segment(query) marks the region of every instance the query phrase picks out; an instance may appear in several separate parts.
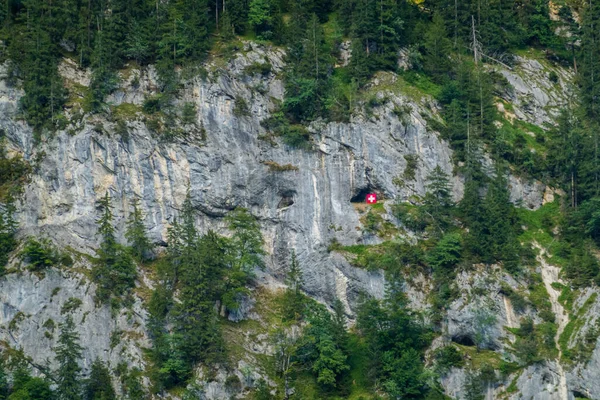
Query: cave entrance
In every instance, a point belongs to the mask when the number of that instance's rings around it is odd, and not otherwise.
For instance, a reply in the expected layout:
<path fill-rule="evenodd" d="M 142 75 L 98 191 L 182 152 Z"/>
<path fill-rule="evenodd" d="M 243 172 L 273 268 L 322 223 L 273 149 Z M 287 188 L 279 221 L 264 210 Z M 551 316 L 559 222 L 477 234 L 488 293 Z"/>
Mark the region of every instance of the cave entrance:
<path fill-rule="evenodd" d="M 351 203 L 362 203 L 366 202 L 366 196 L 370 193 L 374 193 L 377 191 L 376 190 L 370 187 L 366 187 L 358 190 L 358 192 L 350 199 Z"/>
<path fill-rule="evenodd" d="M 582 393 L 577 391 L 573 391 L 572 393 L 575 399 L 577 400 L 590 399 L 588 396 Z"/>
<path fill-rule="evenodd" d="M 463 335 L 465 336 L 457 336 L 452 338 L 452 341 L 460 345 L 471 347 L 475 346 L 475 343 L 471 337 L 467 335 Z"/>

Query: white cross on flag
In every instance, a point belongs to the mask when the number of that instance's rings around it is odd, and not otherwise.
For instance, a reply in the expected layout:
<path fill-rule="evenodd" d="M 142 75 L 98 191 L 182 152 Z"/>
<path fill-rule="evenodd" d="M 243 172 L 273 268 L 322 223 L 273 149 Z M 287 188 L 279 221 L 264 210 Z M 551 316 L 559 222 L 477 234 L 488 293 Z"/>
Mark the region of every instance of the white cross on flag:
<path fill-rule="evenodd" d="M 369 204 L 376 204 L 377 202 L 377 194 L 375 193 L 369 193 L 366 198 L 366 202 Z"/>

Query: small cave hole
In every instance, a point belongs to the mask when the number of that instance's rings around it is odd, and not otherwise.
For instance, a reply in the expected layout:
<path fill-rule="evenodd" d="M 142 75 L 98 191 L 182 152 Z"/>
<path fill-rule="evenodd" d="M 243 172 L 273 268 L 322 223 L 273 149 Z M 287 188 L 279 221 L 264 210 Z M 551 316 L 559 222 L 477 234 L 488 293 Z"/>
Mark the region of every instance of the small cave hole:
<path fill-rule="evenodd" d="M 550 374 L 546 372 L 542 376 L 542 382 L 545 384 L 554 384 L 554 380 L 551 374 Z"/>
<path fill-rule="evenodd" d="M 582 393 L 577 391 L 573 391 L 572 393 L 575 399 L 588 399 L 590 398 L 586 395 Z"/>
<path fill-rule="evenodd" d="M 373 193 L 377 191 L 370 187 L 365 187 L 360 189 L 359 189 L 351 199 L 351 203 L 362 203 L 366 202 L 366 197 L 369 193 Z"/>
<path fill-rule="evenodd" d="M 452 341 L 458 344 L 465 346 L 471 347 L 475 346 L 475 343 L 471 337 L 467 335 L 460 335 L 462 336 L 457 336 L 452 338 Z"/>
<path fill-rule="evenodd" d="M 294 204 L 294 201 L 292 196 L 282 196 L 282 197 L 277 207 L 277 208 L 281 209 L 284 208 L 289 207 Z"/>

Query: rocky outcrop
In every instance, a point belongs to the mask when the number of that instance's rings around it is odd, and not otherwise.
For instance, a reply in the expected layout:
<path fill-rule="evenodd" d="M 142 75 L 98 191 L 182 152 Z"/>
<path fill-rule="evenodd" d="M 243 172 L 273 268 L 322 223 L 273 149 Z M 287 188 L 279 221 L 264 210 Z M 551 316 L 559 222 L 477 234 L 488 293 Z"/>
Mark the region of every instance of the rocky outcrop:
<path fill-rule="evenodd" d="M 267 247 L 266 272 L 258 272 L 258 283 L 265 286 L 280 285 L 293 248 L 305 275 L 304 292 L 327 305 L 340 297 L 350 317 L 361 291 L 382 298 L 385 284 L 383 273 L 355 268 L 340 254 L 326 250 L 334 240 L 344 245 L 380 243 L 382 239 L 363 232 L 361 207 L 365 194 L 376 191 L 388 210 L 394 201 L 412 201 L 425 193 L 426 176 L 438 165 L 452 177 L 454 198 L 462 198 L 462 179 L 453 173 L 452 150 L 427 123 L 438 117 L 435 102 L 423 93 L 420 98 L 388 88 L 395 75 L 375 80 L 370 89 L 381 101 L 370 113 L 357 111 L 347 123 L 317 121 L 310 128 L 313 150 L 292 149 L 273 136 L 262 125 L 283 98 L 283 84 L 278 75 L 284 67 L 282 51 L 247 43 L 243 51 L 231 60 L 207 64 L 208 75 L 186 81 L 174 108 L 194 105 L 194 122 L 178 123 L 181 131 L 168 139 L 152 128 L 140 110 L 145 98 L 154 95 L 158 87 L 155 69 L 129 69 L 122 76 L 122 85 L 110 98 L 109 116 L 89 115 L 77 119 L 75 109 L 68 110 L 69 126 L 34 145 L 32 130 L 17 118 L 17 104 L 22 93 L 0 80 L 0 127 L 7 135 L 11 151 L 23 154 L 35 167 L 19 208 L 21 236 L 39 235 L 51 238 L 58 246 L 92 256 L 99 240 L 96 234 L 96 201 L 107 192 L 111 195 L 120 241 L 133 199 L 139 198 L 151 239 L 160 247 L 165 244 L 167 229 L 178 214 L 188 189 L 198 213 L 197 225 L 202 232 L 212 229 L 227 235 L 223 217 L 237 206 L 245 207 L 258 217 Z M 71 311 L 85 347 L 85 368 L 98 356 L 114 365 L 122 361 L 142 367 L 141 347 L 148 345 L 144 332 L 144 311 L 138 296 L 131 315 L 125 312 L 114 317 L 108 308 L 93 304 L 94 285 L 85 278 L 89 267 L 82 257 L 71 270 L 49 270 L 43 277 L 21 272 L 0 278 L 0 340 L 14 347 L 20 347 L 41 366 L 51 356 L 56 334 L 46 337 L 43 325 L 50 318 L 57 324 L 66 318 L 61 309 L 70 298 L 82 299 L 81 307 Z M 467 343 L 482 333 L 487 340 L 485 348 L 496 350 L 505 348 L 507 336 L 504 327 L 518 324 L 510 303 L 500 291 L 500 281 L 516 288 L 520 284 L 498 273 L 490 286 L 487 273 L 471 272 L 459 276 L 460 298 L 450 305 L 444 333 L 450 340 Z M 516 71 L 501 72 L 513 86 L 516 116 L 539 124 L 550 121 L 554 114 L 547 108 L 561 101 L 520 78 Z M 511 200 L 532 209 L 541 206 L 546 186 L 510 177 Z M 66 60 L 59 69 L 68 86 L 89 85 L 89 74 Z M 546 382 L 544 373 L 552 368 L 540 367 L 518 382 L 524 393 L 539 393 Z M 407 285 L 407 291 L 416 309 L 427 309 L 426 291 Z M 464 370 L 445 378 L 447 393 L 460 393 Z M 224 375 L 206 387 L 215 393 L 210 399 L 232 394 L 224 386 Z M 273 67 L 269 74 L 249 75 L 246 68 L 254 63 L 268 63 Z M 115 116 L 126 107 L 126 133 L 119 136 Z M 231 315 L 231 320 L 252 317 L 252 299 L 248 299 L 239 315 Z M 406 155 L 417 160 L 413 178 L 406 182 L 407 161 Z M 522 59 L 523 71 L 542 76 L 537 66 Z M 485 318 L 482 309 L 493 317 L 480 333 L 474 331 Z M 120 331 L 121 344 L 111 347 L 111 336 Z M 532 95 L 535 108 L 527 108 L 523 99 Z M 247 113 L 235 109 L 238 101 L 248 105 Z M 295 168 L 280 170 L 269 166 L 290 164 Z M 142 276 L 140 288 L 152 283 Z M 389 211 L 384 218 L 398 225 Z M 408 110 L 400 119 L 397 109 Z M 20 312 L 18 323 L 10 324 Z"/>
<path fill-rule="evenodd" d="M 516 56 L 515 65 L 513 69 L 499 68 L 498 72 L 506 79 L 508 86 L 503 96 L 511 105 L 514 113 L 513 117 L 529 122 L 542 127 L 553 124 L 563 108 L 568 105 L 573 89 L 573 74 L 568 70 L 551 66 L 547 62 Z"/>
<path fill-rule="evenodd" d="M 23 349 L 26 355 L 31 357 L 33 365 L 39 370 L 56 368 L 53 348 L 57 345 L 59 325 L 67 315 L 71 315 L 81 339 L 83 351 L 83 369 L 87 372 L 95 359 L 99 358 L 114 368 L 124 360 L 131 366 L 144 367 L 143 348 L 150 346 L 144 328 L 146 312 L 138 300 L 130 309 L 114 314 L 108 306 L 97 306 L 94 300 L 95 287 L 81 273 L 59 271 L 51 269 L 39 276 L 28 272 L 14 273 L 0 279 L 0 339 L 11 348 Z"/>

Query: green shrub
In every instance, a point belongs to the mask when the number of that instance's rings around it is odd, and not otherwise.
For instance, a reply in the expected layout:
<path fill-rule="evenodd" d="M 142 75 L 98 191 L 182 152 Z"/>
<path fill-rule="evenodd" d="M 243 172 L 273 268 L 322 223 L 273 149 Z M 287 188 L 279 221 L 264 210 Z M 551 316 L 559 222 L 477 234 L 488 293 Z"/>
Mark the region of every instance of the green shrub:
<path fill-rule="evenodd" d="M 42 239 L 38 241 L 32 238 L 29 238 L 26 243 L 21 254 L 22 259 L 29 264 L 29 269 L 35 271 L 39 271 L 49 267 L 58 265 L 61 260 L 61 256 L 57 249 L 54 247 L 48 239 Z"/>
<path fill-rule="evenodd" d="M 142 107 L 144 113 L 149 114 L 153 114 L 158 112 L 162 110 L 164 101 L 163 96 L 164 95 L 158 94 L 153 96 L 147 97 L 144 101 Z"/>
<path fill-rule="evenodd" d="M 43 325 L 44 328 L 49 330 L 53 332 L 56 326 L 56 325 L 53 319 L 49 318 L 51 319 L 46 320 L 46 321 Z"/>
<path fill-rule="evenodd" d="M 272 65 L 266 60 L 262 63 L 258 62 L 254 62 L 251 64 L 245 67 L 244 72 L 249 75 L 255 75 L 259 74 L 263 76 L 269 75 L 272 71 Z"/>
<path fill-rule="evenodd" d="M 460 233 L 451 233 L 445 235 L 437 244 L 428 255 L 427 260 L 429 264 L 435 271 L 442 272 L 442 271 L 447 272 L 459 263 L 461 259 L 462 249 L 462 238 Z"/>
<path fill-rule="evenodd" d="M 412 205 L 408 203 L 400 203 L 394 205 L 392 209 L 395 217 L 408 229 L 414 232 L 422 232 L 426 228 L 427 224 L 422 211 L 420 207 Z"/>
<path fill-rule="evenodd" d="M 411 181 L 416 179 L 416 171 L 418 167 L 418 163 L 419 159 L 418 155 L 412 154 L 403 155 L 407 163 L 403 174 L 404 179 Z"/>
<path fill-rule="evenodd" d="M 61 314 L 65 314 L 73 311 L 79 308 L 82 304 L 82 300 L 77 298 L 71 297 L 64 303 L 61 309 Z"/>
<path fill-rule="evenodd" d="M 129 132 L 129 130 L 127 124 L 124 120 L 120 119 L 119 119 L 116 124 L 115 129 L 115 133 L 119 135 L 122 139 L 124 142 L 128 142 L 130 137 Z"/>
<path fill-rule="evenodd" d="M 226 378 L 225 383 L 225 388 L 230 392 L 235 393 L 239 392 L 242 388 L 242 384 L 238 376 L 236 375 L 230 375 Z"/>
<path fill-rule="evenodd" d="M 10 331 L 17 329 L 19 324 L 25 319 L 25 315 L 23 312 L 19 311 L 15 315 L 9 323 L 8 327 Z"/>
<path fill-rule="evenodd" d="M 191 102 L 186 102 L 183 107 L 182 112 L 182 122 L 189 125 L 193 124 L 196 122 L 197 112 L 195 104 Z"/>
<path fill-rule="evenodd" d="M 527 306 L 527 302 L 524 296 L 519 293 L 513 290 L 509 297 L 514 310 L 519 314 L 523 313 L 525 310 Z"/>
<path fill-rule="evenodd" d="M 0 131 L 0 202 L 6 202 L 8 195 L 16 195 L 21 192 L 23 186 L 28 179 L 31 169 L 30 165 L 20 156 L 8 157 L 4 149 L 4 144 L 1 138 L 4 132 Z"/>
<path fill-rule="evenodd" d="M 250 109 L 245 99 L 241 97 L 235 98 L 235 102 L 233 110 L 233 114 L 237 117 L 242 117 L 249 116 L 250 114 Z"/>
<path fill-rule="evenodd" d="M 115 330 L 111 333 L 110 338 L 110 348 L 113 349 L 121 342 L 121 336 L 122 332 L 119 330 Z"/>
<path fill-rule="evenodd" d="M 299 148 L 310 149 L 310 136 L 308 130 L 304 126 L 300 125 L 290 125 L 283 133 L 283 139 L 284 143 L 292 147 Z"/>
<path fill-rule="evenodd" d="M 442 374 L 447 372 L 453 367 L 461 368 L 464 364 L 464 360 L 461 354 L 455 346 L 450 345 L 438 349 L 435 351 L 434 356 L 436 364 L 436 369 Z"/>

